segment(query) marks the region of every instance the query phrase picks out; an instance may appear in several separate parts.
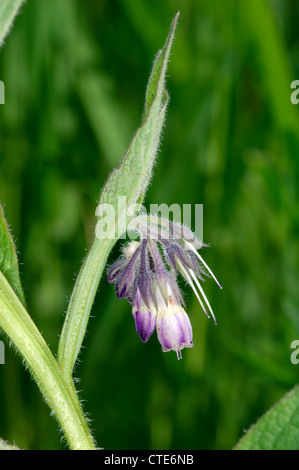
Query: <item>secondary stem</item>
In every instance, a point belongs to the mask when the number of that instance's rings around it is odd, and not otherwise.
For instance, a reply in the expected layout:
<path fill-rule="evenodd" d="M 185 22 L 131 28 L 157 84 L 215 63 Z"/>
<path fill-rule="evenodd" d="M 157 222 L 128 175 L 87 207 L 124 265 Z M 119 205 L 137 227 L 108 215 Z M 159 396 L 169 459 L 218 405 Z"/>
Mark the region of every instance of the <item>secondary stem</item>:
<path fill-rule="evenodd" d="M 60 340 L 58 351 L 58 362 L 61 368 L 63 376 L 69 381 L 71 380 L 73 368 L 81 348 L 86 331 L 88 321 L 100 279 L 110 251 L 116 241 L 108 238 L 102 239 L 95 239 L 85 259 L 78 276 L 75 285 L 70 301 Z"/>
<path fill-rule="evenodd" d="M 21 354 L 25 359 L 34 378 L 48 404 L 53 411 L 64 432 L 70 448 L 78 450 L 83 449 L 89 450 L 96 449 L 77 396 L 73 389 L 66 384 L 56 361 L 36 326 L 19 300 L 4 276 L 0 271 L 0 325 L 13 342 Z"/>

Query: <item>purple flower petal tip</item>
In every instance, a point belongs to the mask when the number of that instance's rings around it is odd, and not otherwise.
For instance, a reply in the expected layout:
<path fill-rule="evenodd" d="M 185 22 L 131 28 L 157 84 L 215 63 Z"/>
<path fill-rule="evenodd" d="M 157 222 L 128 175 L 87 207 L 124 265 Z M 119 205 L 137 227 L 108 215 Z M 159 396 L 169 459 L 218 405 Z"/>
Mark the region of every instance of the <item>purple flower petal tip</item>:
<path fill-rule="evenodd" d="M 183 308 L 175 304 L 170 303 L 170 304 L 158 313 L 157 320 L 157 335 L 162 347 L 163 352 L 167 352 L 171 350 L 175 351 L 180 359 L 182 353 L 178 353 L 184 348 L 189 348 L 193 347 L 193 343 L 192 336 L 193 336 L 191 323 L 189 317 Z"/>
<path fill-rule="evenodd" d="M 139 335 L 140 338 L 143 343 L 147 342 L 154 331 L 156 326 L 156 319 L 154 314 L 150 311 L 145 312 L 137 311 L 134 313 L 136 330 Z"/>

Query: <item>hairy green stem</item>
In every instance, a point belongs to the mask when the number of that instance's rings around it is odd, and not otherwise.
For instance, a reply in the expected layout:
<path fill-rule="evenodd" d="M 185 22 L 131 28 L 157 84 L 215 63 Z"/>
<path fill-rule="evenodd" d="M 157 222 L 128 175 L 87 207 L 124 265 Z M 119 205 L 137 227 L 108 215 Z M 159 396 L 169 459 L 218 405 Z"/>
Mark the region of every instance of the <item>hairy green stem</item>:
<path fill-rule="evenodd" d="M 36 326 L 19 300 L 4 276 L 0 271 L 0 325 L 12 341 L 20 353 L 24 358 L 31 372 L 45 399 L 63 430 L 68 443 L 71 449 L 84 449 L 89 450 L 96 449 L 76 393 L 64 380 L 60 368 Z"/>
<path fill-rule="evenodd" d="M 58 351 L 58 360 L 64 377 L 70 383 L 74 366 L 81 348 L 86 331 L 88 321 L 98 286 L 110 251 L 116 241 L 108 238 L 102 239 L 95 239 L 83 263 L 75 284 L 74 289 L 69 304 L 60 340 Z"/>

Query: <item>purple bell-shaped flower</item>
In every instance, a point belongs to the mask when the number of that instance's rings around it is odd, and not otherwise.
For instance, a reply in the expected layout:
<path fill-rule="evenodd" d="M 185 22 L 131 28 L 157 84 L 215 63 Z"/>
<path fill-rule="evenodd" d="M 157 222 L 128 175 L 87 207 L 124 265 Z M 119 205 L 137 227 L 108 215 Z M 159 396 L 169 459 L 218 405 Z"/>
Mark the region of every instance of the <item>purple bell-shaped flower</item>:
<path fill-rule="evenodd" d="M 216 320 L 213 311 L 200 283 L 203 279 L 203 275 L 211 275 L 217 283 L 221 287 L 216 278 L 197 250 L 204 246 L 189 229 L 178 224 L 172 223 L 163 218 L 158 219 L 160 227 L 155 216 L 152 225 L 144 222 L 144 216 L 140 216 L 135 219 L 135 227 L 141 238 L 140 242 L 131 242 L 123 250 L 123 256 L 112 265 L 108 272 L 108 281 L 115 284 L 116 293 L 119 298 L 125 297 L 132 305 L 132 311 L 135 322 L 136 329 L 142 341 L 147 342 L 155 329 L 163 351 L 175 351 L 179 360 L 182 356 L 181 349 L 193 347 L 193 336 L 191 323 L 188 315 L 184 309 L 185 304 L 177 283 L 177 277 L 180 273 L 191 286 L 201 306 L 208 317 L 210 312 L 216 324 Z"/>

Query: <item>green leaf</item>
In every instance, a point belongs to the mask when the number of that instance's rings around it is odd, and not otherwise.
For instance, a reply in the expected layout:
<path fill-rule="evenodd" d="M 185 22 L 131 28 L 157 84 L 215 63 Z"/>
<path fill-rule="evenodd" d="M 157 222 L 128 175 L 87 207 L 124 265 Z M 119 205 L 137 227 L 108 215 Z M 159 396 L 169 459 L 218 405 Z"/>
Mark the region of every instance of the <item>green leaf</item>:
<path fill-rule="evenodd" d="M 109 204 L 115 209 L 115 227 L 125 229 L 127 225 L 126 209 L 136 203 L 141 204 L 147 187 L 150 181 L 158 147 L 168 101 L 168 95 L 165 89 L 165 78 L 169 57 L 179 13 L 173 19 L 170 32 L 163 49 L 159 51 L 155 59 L 152 72 L 147 86 L 144 112 L 141 126 L 137 129 L 125 154 L 118 168 L 113 171 L 107 181 L 102 191 L 99 204 Z M 119 237 L 123 233 L 118 233 Z"/>
<path fill-rule="evenodd" d="M 234 450 L 299 450 L 299 385 L 298 385 L 288 393 L 276 404 L 255 424 L 249 430 L 236 446 Z"/>
<path fill-rule="evenodd" d="M 24 0 L 1 0 L 0 5 L 0 46 L 1 46 L 6 36 L 9 32 L 12 25 L 14 19 L 20 7 Z"/>
<path fill-rule="evenodd" d="M 4 217 L 4 212 L 2 207 L 0 203 L 0 270 L 4 275 L 8 281 L 23 305 L 25 305 L 25 300 L 23 290 L 21 284 L 19 273 L 19 269 L 17 257 L 16 249 L 6 221 Z"/>

